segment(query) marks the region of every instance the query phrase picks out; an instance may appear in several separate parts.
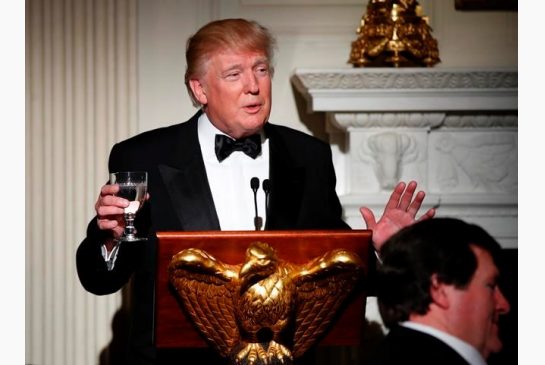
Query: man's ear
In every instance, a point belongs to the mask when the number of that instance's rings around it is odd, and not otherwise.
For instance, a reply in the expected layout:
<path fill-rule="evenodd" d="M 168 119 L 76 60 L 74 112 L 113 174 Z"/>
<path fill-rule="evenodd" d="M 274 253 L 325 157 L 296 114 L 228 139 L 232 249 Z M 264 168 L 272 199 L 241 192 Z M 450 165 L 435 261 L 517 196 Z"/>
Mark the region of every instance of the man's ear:
<path fill-rule="evenodd" d="M 205 105 L 207 104 L 207 100 L 206 91 L 203 84 L 202 84 L 200 80 L 196 79 L 193 79 L 189 80 L 189 85 L 194 95 L 197 100 L 201 105 Z"/>
<path fill-rule="evenodd" d="M 449 289 L 450 285 L 445 284 L 441 282 L 438 278 L 437 274 L 433 274 L 431 278 L 430 293 L 433 303 L 438 306 L 442 308 L 449 308 Z"/>

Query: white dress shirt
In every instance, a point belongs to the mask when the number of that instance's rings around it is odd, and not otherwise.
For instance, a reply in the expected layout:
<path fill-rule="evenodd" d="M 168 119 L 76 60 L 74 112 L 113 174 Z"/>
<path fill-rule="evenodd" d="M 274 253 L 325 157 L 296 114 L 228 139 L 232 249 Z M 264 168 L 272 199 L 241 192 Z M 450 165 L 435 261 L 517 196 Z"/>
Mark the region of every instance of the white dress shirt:
<path fill-rule="evenodd" d="M 198 137 L 209 183 L 220 224 L 221 230 L 255 230 L 254 221 L 255 214 L 254 197 L 250 182 L 253 177 L 259 178 L 260 184 L 257 194 L 257 211 L 263 222 L 260 228 L 262 230 L 265 224 L 265 194 L 262 188 L 262 181 L 269 178 L 269 142 L 262 133 L 262 147 L 261 152 L 254 160 L 241 151 L 235 151 L 220 163 L 215 153 L 215 134 L 224 134 L 212 124 L 204 112 L 198 119 Z"/>
<path fill-rule="evenodd" d="M 456 337 L 432 327 L 418 323 L 407 321 L 399 324 L 405 327 L 428 334 L 442 341 L 454 350 L 461 356 L 471 365 L 487 365 L 486 362 L 480 353 L 476 348 L 464 341 Z"/>

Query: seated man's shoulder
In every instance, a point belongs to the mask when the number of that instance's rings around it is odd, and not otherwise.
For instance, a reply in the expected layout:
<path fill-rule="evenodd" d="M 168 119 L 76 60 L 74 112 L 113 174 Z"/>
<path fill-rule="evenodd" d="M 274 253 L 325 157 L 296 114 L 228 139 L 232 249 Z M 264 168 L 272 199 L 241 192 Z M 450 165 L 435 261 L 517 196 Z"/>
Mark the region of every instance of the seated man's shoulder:
<path fill-rule="evenodd" d="M 373 355 L 370 365 L 392 365 L 402 363 L 410 364 L 415 363 L 423 364 L 464 365 L 468 363 L 450 347 L 438 339 L 430 335 L 417 331 L 401 327 L 397 327 L 390 331 L 380 344 Z"/>

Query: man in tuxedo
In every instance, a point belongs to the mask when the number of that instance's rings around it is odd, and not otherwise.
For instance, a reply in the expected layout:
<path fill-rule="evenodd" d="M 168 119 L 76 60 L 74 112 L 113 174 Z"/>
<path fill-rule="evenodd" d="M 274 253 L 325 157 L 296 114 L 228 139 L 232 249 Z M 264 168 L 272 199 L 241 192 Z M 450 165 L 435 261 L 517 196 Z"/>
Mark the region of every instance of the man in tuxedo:
<path fill-rule="evenodd" d="M 389 239 L 382 247 L 380 255 L 382 262 L 377 271 L 377 294 L 379 307 L 384 323 L 391 329 L 378 348 L 370 364 L 377 365 L 409 364 L 484 365 L 489 353 L 501 351 L 502 343 L 499 337 L 498 321 L 500 316 L 509 312 L 510 306 L 498 285 L 500 245 L 480 227 L 452 218 L 435 218 L 406 227 Z"/>
<path fill-rule="evenodd" d="M 187 66 L 185 80 L 191 99 L 200 110 L 186 122 L 146 132 L 119 143 L 112 148 L 109 160 L 109 171 L 147 171 L 149 197 L 135 219 L 138 235 L 148 237 L 148 241 L 135 243 L 117 243 L 124 230 L 123 211 L 129 201 L 115 196 L 119 186 L 106 184 L 102 187 L 95 206 L 96 216 L 89 224 L 86 237 L 77 250 L 77 267 L 80 280 L 86 290 L 99 295 L 112 293 L 120 289 L 132 278 L 132 321 L 127 364 L 154 364 L 155 354 L 153 346 L 153 314 L 156 232 L 169 230 L 350 229 L 342 219 L 342 208 L 335 190 L 336 179 L 329 145 L 309 135 L 268 122 L 271 108 L 271 86 L 274 40 L 268 30 L 255 22 L 239 19 L 226 19 L 207 24 L 188 40 L 186 52 Z M 361 211 L 369 229 L 373 229 L 373 240 L 377 251 L 385 239 L 401 227 L 413 223 L 424 198 L 424 192 L 416 192 L 416 182 L 399 184 L 394 190 L 381 218 L 377 222 L 372 212 L 364 206 Z M 249 186 L 253 177 L 269 182 L 268 186 Z M 432 208 L 419 219 L 432 218 L 435 212 Z M 254 205 L 254 188 L 257 195 L 257 209 Z"/>

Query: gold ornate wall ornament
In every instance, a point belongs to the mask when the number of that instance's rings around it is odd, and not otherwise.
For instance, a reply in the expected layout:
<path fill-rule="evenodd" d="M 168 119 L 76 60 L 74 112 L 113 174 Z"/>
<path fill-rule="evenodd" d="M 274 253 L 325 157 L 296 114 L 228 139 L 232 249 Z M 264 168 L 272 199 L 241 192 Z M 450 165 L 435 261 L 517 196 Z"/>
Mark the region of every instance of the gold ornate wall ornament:
<path fill-rule="evenodd" d="M 386 66 L 403 67 L 430 67 L 440 62 L 437 40 L 432 37 L 428 17 L 424 16 L 421 7 L 416 0 L 369 0 L 366 13 L 362 17 L 360 26 L 357 30 L 358 38 L 352 42 L 350 57 L 348 62 L 356 67 L 382 67 Z"/>
<path fill-rule="evenodd" d="M 341 249 L 332 250 L 304 265 L 295 265 L 279 259 L 274 248 L 264 242 L 256 242 L 249 245 L 244 264 L 230 265 L 219 261 L 205 251 L 192 248 L 181 251 L 172 257 L 168 268 L 169 278 L 187 313 L 200 332 L 223 357 L 228 357 L 233 364 L 251 364 L 258 365 L 282 363 L 291 365 L 294 359 L 304 354 L 328 328 L 345 300 L 362 281 L 364 273 L 363 263 L 355 253 Z"/>

